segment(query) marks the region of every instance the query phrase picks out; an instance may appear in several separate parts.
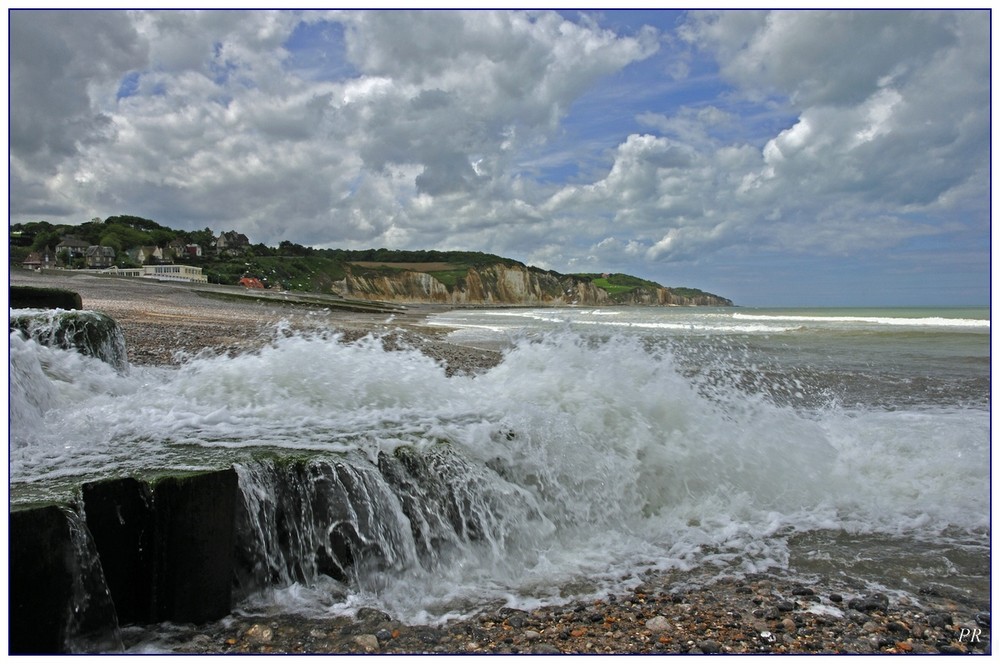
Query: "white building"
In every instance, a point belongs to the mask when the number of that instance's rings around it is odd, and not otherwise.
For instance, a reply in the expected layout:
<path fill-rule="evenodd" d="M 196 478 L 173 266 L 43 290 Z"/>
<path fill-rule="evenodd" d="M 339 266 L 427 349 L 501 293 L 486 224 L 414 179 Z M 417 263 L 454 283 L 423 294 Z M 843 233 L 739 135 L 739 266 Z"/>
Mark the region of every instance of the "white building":
<path fill-rule="evenodd" d="M 183 281 L 207 283 L 208 279 L 202 272 L 202 268 L 183 265 L 175 265 L 146 265 L 136 268 L 123 268 L 113 267 L 100 273 L 118 276 L 147 278 L 172 281 Z"/>

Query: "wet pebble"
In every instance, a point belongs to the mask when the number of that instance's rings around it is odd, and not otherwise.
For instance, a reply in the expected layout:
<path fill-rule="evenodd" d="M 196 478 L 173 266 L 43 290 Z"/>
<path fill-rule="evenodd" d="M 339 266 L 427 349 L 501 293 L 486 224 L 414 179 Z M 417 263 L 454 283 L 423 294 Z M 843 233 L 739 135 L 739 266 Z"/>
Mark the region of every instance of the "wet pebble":
<path fill-rule="evenodd" d="M 766 585 L 743 593 L 749 584 L 721 581 L 702 591 L 684 591 L 682 603 L 673 601 L 677 594 L 647 579 L 644 593 L 565 607 L 548 607 L 531 611 L 485 610 L 478 616 L 436 627 L 401 624 L 382 612 L 360 612 L 355 618 L 305 619 L 299 616 L 270 616 L 266 622 L 223 623 L 216 628 L 194 628 L 187 641 L 177 636 L 171 652 L 380 653 L 478 653 L 482 654 L 629 653 L 949 653 L 989 651 L 988 629 L 979 626 L 984 636 L 975 643 L 959 643 L 959 625 L 972 630 L 982 610 L 932 596 L 921 596 L 921 605 L 900 604 L 867 613 L 845 607 L 844 613 L 819 615 L 801 607 L 776 613 L 773 619 L 754 615 L 762 608 L 753 603 L 753 598 L 791 596 L 795 586 L 768 576 Z M 828 598 L 833 588 L 815 588 L 818 594 Z"/>
<path fill-rule="evenodd" d="M 884 595 L 880 593 L 875 593 L 867 596 L 851 599 L 848 603 L 848 607 L 855 610 L 868 613 L 875 611 L 885 611 L 888 607 L 888 598 Z"/>
<path fill-rule="evenodd" d="M 376 635 L 372 634 L 361 634 L 353 637 L 353 641 L 365 652 L 375 652 L 379 650 L 379 641 Z"/>
<path fill-rule="evenodd" d="M 671 626 L 669 620 L 662 616 L 655 616 L 644 623 L 646 628 L 655 634 L 667 631 Z"/>
<path fill-rule="evenodd" d="M 928 623 L 933 627 L 944 627 L 952 624 L 953 620 L 949 614 L 943 613 L 935 613 L 927 616 Z"/>
<path fill-rule="evenodd" d="M 246 640 L 252 643 L 259 644 L 264 644 L 269 643 L 273 640 L 274 633 L 273 629 L 268 626 L 260 624 L 254 624 L 246 631 L 245 636 Z"/>

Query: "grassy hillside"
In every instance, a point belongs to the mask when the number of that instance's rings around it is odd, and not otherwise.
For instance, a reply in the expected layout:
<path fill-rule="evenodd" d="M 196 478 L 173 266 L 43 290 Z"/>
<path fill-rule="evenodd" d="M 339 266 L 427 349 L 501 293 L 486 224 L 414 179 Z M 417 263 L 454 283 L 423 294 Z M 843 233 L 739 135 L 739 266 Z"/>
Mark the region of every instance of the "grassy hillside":
<path fill-rule="evenodd" d="M 640 288 L 662 288 L 660 284 L 629 275 L 618 273 L 602 275 L 603 274 L 584 273 L 571 275 L 572 276 L 589 280 L 598 287 L 606 291 L 612 296 L 634 291 Z"/>
<path fill-rule="evenodd" d="M 584 273 L 578 273 L 570 276 L 589 280 L 596 286 L 606 291 L 613 300 L 625 299 L 625 296 L 644 290 L 665 288 L 658 283 L 621 273 L 606 274 Z M 686 287 L 669 287 L 668 289 L 672 294 L 687 298 L 704 298 L 719 297 L 699 289 Z"/>
<path fill-rule="evenodd" d="M 141 217 L 122 215 L 103 220 L 95 219 L 79 225 L 54 225 L 44 221 L 10 226 L 10 266 L 19 266 L 30 253 L 54 248 L 69 235 L 93 245 L 111 246 L 115 251 L 115 265 L 133 268 L 137 247 L 167 247 L 170 243 L 200 247 L 202 256 L 179 255 L 164 261 L 200 266 L 210 283 L 237 284 L 243 276 L 256 278 L 269 287 L 292 291 L 329 293 L 334 283 L 343 281 L 349 273 L 366 277 L 398 275 L 407 271 L 427 273 L 451 291 L 464 287 L 470 269 L 499 265 L 524 269 L 539 275 L 588 282 L 607 292 L 613 301 L 626 301 L 635 294 L 664 288 L 656 283 L 625 274 L 602 274 L 592 273 L 565 275 L 528 266 L 515 260 L 481 252 L 422 250 L 417 251 L 378 249 L 357 250 L 317 249 L 282 240 L 277 248 L 259 244 L 217 251 L 213 233 L 209 228 L 199 231 L 178 231 Z M 670 288 L 671 293 L 686 297 L 712 296 L 696 288 Z M 62 267 L 83 268 L 83 258 L 72 259 L 68 256 L 57 256 Z"/>
<path fill-rule="evenodd" d="M 288 290 L 308 292 L 329 292 L 333 282 L 343 279 L 346 273 L 343 261 L 320 255 L 312 256 L 262 256 L 246 254 L 240 257 L 195 259 L 185 262 L 195 265 L 202 263 L 203 271 L 212 283 L 235 284 L 244 276 L 256 277 L 268 286 Z"/>

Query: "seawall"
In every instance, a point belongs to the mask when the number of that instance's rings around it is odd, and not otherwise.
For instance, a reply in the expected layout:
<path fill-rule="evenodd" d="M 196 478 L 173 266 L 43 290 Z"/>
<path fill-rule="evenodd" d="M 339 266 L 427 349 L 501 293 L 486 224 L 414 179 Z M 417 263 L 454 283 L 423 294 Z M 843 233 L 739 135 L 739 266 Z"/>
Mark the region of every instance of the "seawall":
<path fill-rule="evenodd" d="M 84 484 L 80 505 L 53 505 L 13 510 L 10 515 L 10 628 L 9 651 L 13 654 L 42 653 L 113 652 L 120 648 L 119 625 L 156 623 L 164 621 L 202 623 L 223 617 L 233 609 L 234 538 L 238 499 L 237 473 L 230 470 L 164 478 L 152 483 L 126 478 Z"/>

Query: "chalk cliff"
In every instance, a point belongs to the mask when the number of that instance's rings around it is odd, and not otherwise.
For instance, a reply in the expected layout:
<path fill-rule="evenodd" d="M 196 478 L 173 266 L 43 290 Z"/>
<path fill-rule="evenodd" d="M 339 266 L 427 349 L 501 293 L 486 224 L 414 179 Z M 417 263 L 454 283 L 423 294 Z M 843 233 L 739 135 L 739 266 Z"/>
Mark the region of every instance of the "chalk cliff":
<path fill-rule="evenodd" d="M 432 273 L 400 268 L 385 268 L 377 269 L 350 267 L 344 279 L 333 283 L 333 292 L 346 297 L 405 303 L 425 302 L 458 305 L 476 304 L 487 305 L 548 305 L 571 304 L 590 305 L 733 306 L 730 300 L 712 294 L 686 289 L 684 294 L 651 283 L 613 294 L 596 284 L 594 279 L 579 275 L 564 275 L 515 264 L 496 263 L 469 268 L 464 275 L 447 284 Z"/>

